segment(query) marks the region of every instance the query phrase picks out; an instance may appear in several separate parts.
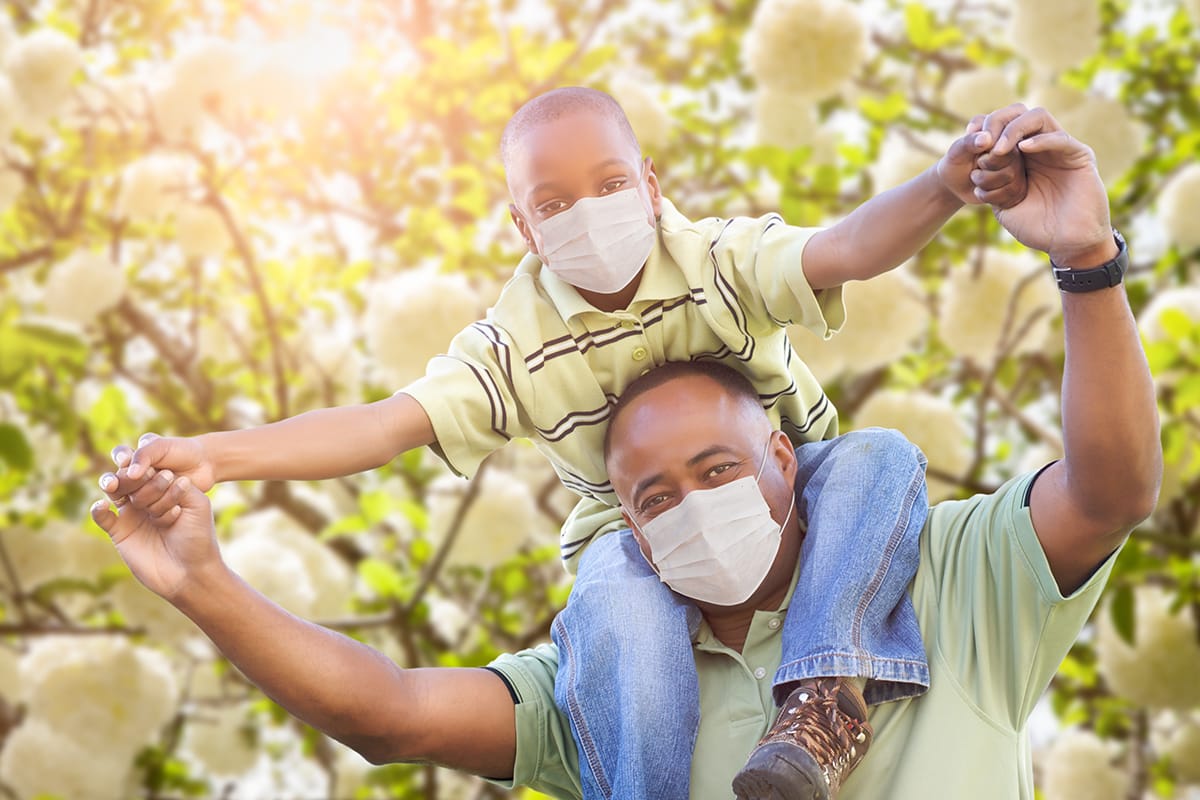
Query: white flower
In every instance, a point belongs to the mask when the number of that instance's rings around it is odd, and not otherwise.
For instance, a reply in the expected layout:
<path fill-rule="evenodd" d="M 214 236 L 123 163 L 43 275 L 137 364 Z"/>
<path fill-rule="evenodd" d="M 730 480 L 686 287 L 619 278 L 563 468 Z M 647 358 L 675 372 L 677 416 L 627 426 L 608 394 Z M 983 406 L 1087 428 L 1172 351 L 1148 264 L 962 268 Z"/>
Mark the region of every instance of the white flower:
<path fill-rule="evenodd" d="M 831 127 L 821 125 L 817 117 L 816 109 L 811 98 L 769 88 L 765 86 L 759 86 L 755 93 L 754 102 L 755 137 L 759 144 L 776 146 L 785 149 L 812 148 L 812 161 L 820 163 L 831 163 L 836 157 L 837 135 Z"/>
<path fill-rule="evenodd" d="M 1031 89 L 1031 96 L 1029 105 L 1033 107 L 1042 106 L 1057 119 L 1061 115 L 1086 103 L 1088 95 L 1076 88 L 1051 82 L 1038 85 Z"/>
<path fill-rule="evenodd" d="M 953 351 L 983 367 L 992 364 L 1002 344 L 1006 354 L 1019 355 L 1039 350 L 1050 335 L 1052 320 L 1061 313 L 1061 299 L 1044 261 L 1032 254 L 987 250 L 977 274 L 973 263 L 960 264 L 951 272 L 942 288 L 940 335 Z"/>
<path fill-rule="evenodd" d="M 1011 5 L 1012 10 L 1010 42 L 1014 49 L 1034 65 L 1046 71 L 1056 71 L 1071 68 L 1096 53 L 1100 45 L 1100 0 L 1057 0 L 1053 3 L 1042 0 L 1018 0 Z"/>
<path fill-rule="evenodd" d="M 7 57 L 7 65 L 9 76 L 32 121 L 39 123 L 51 119 L 68 98 L 74 76 L 81 65 L 81 54 L 76 42 L 60 32 L 52 29 L 39 29 L 19 40 L 12 48 Z"/>
<path fill-rule="evenodd" d="M 257 48 L 247 60 L 239 77 L 237 93 L 234 99 L 243 113 L 257 116 L 265 113 L 277 117 L 292 117 L 304 111 L 315 99 L 313 76 L 305 72 L 302 65 L 309 61 L 310 55 L 302 44 L 291 42 L 281 42 Z"/>
<path fill-rule="evenodd" d="M 979 68 L 973 70 L 956 72 L 947 82 L 943 91 L 943 104 L 946 109 L 967 120 L 979 114 L 987 114 L 1017 101 L 1017 94 L 1006 70 L 1002 68 Z"/>
<path fill-rule="evenodd" d="M 210 37 L 204 37 L 190 42 L 175 55 L 169 66 L 169 82 L 175 91 L 193 97 L 200 105 L 209 100 L 235 95 L 239 90 L 239 82 L 245 58 L 243 49 L 231 41 Z"/>
<path fill-rule="evenodd" d="M 258 761 L 258 752 L 253 744 L 250 721 L 244 707 L 227 706 L 214 709 L 206 708 L 189 716 L 183 742 L 184 748 L 200 761 L 210 772 L 224 776 L 239 775 L 249 770 Z"/>
<path fill-rule="evenodd" d="M 1200 0 L 1188 0 L 1187 7 L 1191 17 L 1192 25 L 1194 30 L 1200 30 Z"/>
<path fill-rule="evenodd" d="M 1182 250 L 1189 251 L 1200 248 L 1200 226 L 1195 221 L 1200 218 L 1200 164 L 1192 163 L 1173 176 L 1158 198 L 1158 211 L 1170 239 Z"/>
<path fill-rule="evenodd" d="M 868 372 L 891 363 L 912 351 L 913 344 L 928 327 L 929 313 L 920 296 L 921 289 L 916 280 L 897 268 L 866 281 L 849 283 L 843 289 L 846 311 L 846 321 L 842 329 L 827 342 L 801 326 L 791 326 L 787 331 L 807 364 L 811 355 L 815 357 L 821 380 L 832 379 L 844 370 L 855 373 Z"/>
<path fill-rule="evenodd" d="M 637 78 L 628 74 L 622 74 L 612 80 L 610 86 L 613 95 L 623 109 L 644 151 L 652 155 L 665 147 L 671 138 L 673 123 L 662 102 L 648 89 L 646 80 Z"/>
<path fill-rule="evenodd" d="M 150 106 L 157 128 L 168 141 L 188 141 L 202 129 L 206 117 L 203 98 L 171 83 L 165 83 L 154 89 L 150 94 Z"/>
<path fill-rule="evenodd" d="M 1200 711 L 1188 713 L 1165 712 L 1157 716 L 1151 729 L 1151 741 L 1159 754 L 1164 755 L 1169 759 L 1172 772 L 1181 783 L 1200 784 Z"/>
<path fill-rule="evenodd" d="M 427 362 L 436 355 L 446 352 L 452 338 L 479 316 L 479 302 L 476 294 L 462 275 L 437 273 L 422 269 L 405 272 L 376 284 L 367 291 L 368 299 L 364 323 L 367 345 L 391 381 L 398 386 L 406 385 L 424 374 Z"/>
<path fill-rule="evenodd" d="M 888 133 L 881 144 L 876 161 L 868 169 L 872 178 L 876 193 L 898 186 L 915 177 L 936 163 L 947 150 L 953 140 L 948 134 L 938 133 L 930 135 L 926 141 L 915 141 L 894 131 Z"/>
<path fill-rule="evenodd" d="M 1128 793 L 1129 777 L 1115 764 L 1117 758 L 1113 744 L 1102 740 L 1089 731 L 1070 730 L 1060 733 L 1053 743 L 1045 760 L 1045 770 L 1042 782 L 1046 800 L 1124 800 Z"/>
<path fill-rule="evenodd" d="M 22 526 L 0 528 L 0 538 L 23 590 L 28 591 L 44 583 L 64 576 L 70 572 L 65 567 L 68 554 L 60 534 L 50 529 L 36 530 Z M 0 588 L 11 591 L 6 571 L 0 569 Z"/>
<path fill-rule="evenodd" d="M 103 740 L 116 740 L 131 753 L 151 741 L 174 713 L 177 700 L 176 680 L 166 660 L 159 652 L 131 644 L 126 638 L 103 636 L 87 637 L 53 636 L 37 640 L 21 662 L 22 689 L 31 715 L 84 746 L 97 746 L 97 732 L 103 732 Z"/>
<path fill-rule="evenodd" d="M 183 206 L 176 214 L 176 234 L 180 247 L 187 258 L 198 258 L 223 255 L 233 243 L 224 220 L 216 210 L 209 206 L 190 203 Z"/>
<path fill-rule="evenodd" d="M 21 100 L 7 75 L 0 73 L 0 143 L 7 140 L 13 131 L 20 123 L 22 115 Z"/>
<path fill-rule="evenodd" d="M 335 783 L 331 790 L 330 796 L 337 798 L 353 798 L 358 796 L 358 791 L 365 783 L 367 775 L 374 767 L 354 750 L 338 742 L 330 740 L 330 745 L 333 749 L 336 772 Z"/>
<path fill-rule="evenodd" d="M 835 93 L 856 74 L 866 57 L 867 43 L 867 27 L 857 6 L 843 0 L 763 0 L 757 6 L 743 47 L 749 71 L 759 84 L 777 90 L 819 99 Z"/>
<path fill-rule="evenodd" d="M 1135 591 L 1135 642 L 1132 646 L 1125 642 L 1116 631 L 1107 610 L 1098 617 L 1096 645 L 1099 671 L 1114 692 L 1136 704 L 1158 709 L 1186 710 L 1200 706 L 1200 685 L 1195 667 L 1200 663 L 1200 644 L 1196 639 L 1196 624 L 1189 607 L 1185 605 L 1178 613 L 1171 614 L 1172 597 L 1158 587 L 1142 586 Z"/>
<path fill-rule="evenodd" d="M 427 602 L 429 615 L 429 622 L 435 633 L 446 646 L 456 646 L 470 623 L 471 619 L 461 605 L 453 601 L 434 596 L 429 598 Z"/>
<path fill-rule="evenodd" d="M 971 432 L 953 405 L 946 400 L 916 391 L 885 390 L 876 393 L 863 404 L 854 420 L 854 427 L 858 429 L 871 426 L 897 429 L 925 453 L 930 469 L 935 469 L 952 476 L 961 476 L 972 461 Z M 953 485 L 929 476 L 927 480 L 929 503 L 935 503 L 951 495 L 956 489 Z"/>
<path fill-rule="evenodd" d="M 130 577 L 119 581 L 109 590 L 109 598 L 129 626 L 143 628 L 154 642 L 177 644 L 202 635 L 197 627 L 175 607 L 146 588 Z"/>
<path fill-rule="evenodd" d="M 131 796 L 129 782 L 133 752 L 110 731 L 104 728 L 90 731 L 84 742 L 76 742 L 62 730 L 35 717 L 24 721 L 5 741 L 0 758 L 0 778 L 23 799 L 50 796 L 75 800 L 119 800 Z"/>
<path fill-rule="evenodd" d="M 1143 337 L 1149 342 L 1167 341 L 1172 338 L 1162 323 L 1163 315 L 1180 313 L 1194 325 L 1200 325 L 1200 287 L 1186 286 L 1176 286 L 1156 293 L 1138 316 L 1138 327 Z"/>
<path fill-rule="evenodd" d="M 127 166 L 123 172 L 121 190 L 118 200 L 118 209 L 121 216 L 136 219 L 158 219 L 168 214 L 181 205 L 186 195 L 191 178 L 190 164 L 180 158 L 156 153 L 141 159 Z"/>
<path fill-rule="evenodd" d="M 230 568 L 266 597 L 299 617 L 310 617 L 317 598 L 317 591 L 301 556 L 278 542 L 275 538 L 260 531 L 249 531 L 244 533 L 223 549 L 223 556 Z"/>
<path fill-rule="evenodd" d="M 1113 183 L 1127 173 L 1134 165 L 1138 157 L 1145 149 L 1143 144 L 1146 137 L 1145 127 L 1131 116 L 1125 106 L 1117 100 L 1095 97 L 1086 97 L 1084 101 L 1073 107 L 1054 114 L 1060 123 L 1072 136 L 1090 146 L 1095 154 L 1098 171 L 1106 183 Z"/>
<path fill-rule="evenodd" d="M 63 320 L 85 325 L 118 304 L 126 292 L 126 280 L 123 271 L 104 254 L 80 250 L 53 267 L 43 288 L 43 306 L 48 315 Z"/>
<path fill-rule="evenodd" d="M 482 476 L 482 485 L 465 515 L 446 562 L 450 566 L 473 565 L 488 568 L 496 566 L 513 557 L 536 529 L 539 519 L 536 504 L 530 488 L 510 473 L 493 467 Z M 439 546 L 444 541 L 466 490 L 466 482 L 456 478 L 439 478 L 430 485 L 427 500 L 430 537 Z"/>
<path fill-rule="evenodd" d="M 243 536 L 261 537 L 299 559 L 307 585 L 311 587 L 313 595 L 306 613 L 317 618 L 332 618 L 344 614 L 351 599 L 354 579 L 351 569 L 326 545 L 319 541 L 285 513 L 277 509 L 270 509 L 241 517 L 237 525 Z"/>

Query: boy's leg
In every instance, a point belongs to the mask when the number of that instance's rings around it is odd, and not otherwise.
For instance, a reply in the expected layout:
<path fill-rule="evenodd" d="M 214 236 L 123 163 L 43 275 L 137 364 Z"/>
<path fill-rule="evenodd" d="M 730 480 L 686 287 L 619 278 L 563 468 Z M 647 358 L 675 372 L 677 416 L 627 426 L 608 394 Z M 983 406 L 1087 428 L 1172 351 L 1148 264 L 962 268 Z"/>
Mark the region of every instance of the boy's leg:
<path fill-rule="evenodd" d="M 683 800 L 688 799 L 691 761 L 699 723 L 699 690 L 691 644 L 691 628 L 699 622 L 699 610 L 667 588 L 642 557 L 630 530 L 602 535 L 583 553 L 569 601 L 552 625 L 552 637 L 560 652 L 555 694 L 557 705 L 569 718 L 579 752 L 582 784 L 586 800 L 601 798 Z"/>
<path fill-rule="evenodd" d="M 783 627 L 782 663 L 775 677 L 775 699 L 781 708 L 780 719 L 756 749 L 735 785 L 740 797 L 768 796 L 780 781 L 788 781 L 786 791 L 818 774 L 825 784 L 804 797 L 831 797 L 870 745 L 871 731 L 866 722 L 866 705 L 920 695 L 929 687 L 929 670 L 921 635 L 907 590 L 919 562 L 919 537 L 927 512 L 924 455 L 896 431 L 870 428 L 825 441 L 805 444 L 797 450 L 797 511 L 807 524 L 798 580 Z"/>

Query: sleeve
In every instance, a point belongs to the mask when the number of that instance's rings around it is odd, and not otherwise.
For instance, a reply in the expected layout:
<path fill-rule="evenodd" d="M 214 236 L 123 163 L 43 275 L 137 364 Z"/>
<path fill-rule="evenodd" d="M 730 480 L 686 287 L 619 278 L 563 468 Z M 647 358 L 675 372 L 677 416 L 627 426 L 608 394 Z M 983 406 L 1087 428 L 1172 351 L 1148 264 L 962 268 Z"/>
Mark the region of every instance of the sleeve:
<path fill-rule="evenodd" d="M 507 685 L 515 700 L 517 745 L 514 773 L 511 779 L 490 781 L 506 789 L 526 786 L 549 796 L 566 800 L 583 800 L 577 748 L 566 716 L 557 708 L 554 698 L 554 685 L 558 662 L 557 648 L 551 644 L 543 644 L 535 648 L 499 657 L 487 667 L 500 675 Z"/>
<path fill-rule="evenodd" d="M 1033 525 L 1027 499 L 1037 472 L 1011 480 L 993 494 L 940 504 L 931 510 L 922 556 L 936 600 L 936 615 L 922 615 L 922 620 L 935 619 L 936 652 L 950 676 L 976 707 L 993 721 L 1013 730 L 1022 727 L 1095 607 L 1116 557 L 1116 551 L 1099 564 L 1089 580 L 1067 597 L 1061 594 Z"/>
<path fill-rule="evenodd" d="M 807 242 L 822 228 L 805 228 L 788 225 L 776 214 L 756 218 L 738 218 L 727 220 L 710 247 L 710 254 L 717 267 L 713 288 L 724 302 L 740 300 L 753 334 L 760 335 L 769 330 L 793 324 L 799 324 L 826 340 L 844 323 L 845 313 L 841 287 L 814 292 L 807 280 L 802 265 L 802 255 Z"/>
<path fill-rule="evenodd" d="M 518 361 L 508 337 L 502 329 L 488 321 L 480 321 L 468 326 L 451 341 L 448 354 L 436 356 L 428 363 L 425 376 L 399 390 L 417 400 L 429 417 L 436 439 L 433 449 L 457 475 L 469 477 L 474 474 L 485 457 L 513 438 L 530 436 L 531 427 L 528 417 L 518 398 L 528 391 L 526 374 L 514 371 L 514 364 Z"/>

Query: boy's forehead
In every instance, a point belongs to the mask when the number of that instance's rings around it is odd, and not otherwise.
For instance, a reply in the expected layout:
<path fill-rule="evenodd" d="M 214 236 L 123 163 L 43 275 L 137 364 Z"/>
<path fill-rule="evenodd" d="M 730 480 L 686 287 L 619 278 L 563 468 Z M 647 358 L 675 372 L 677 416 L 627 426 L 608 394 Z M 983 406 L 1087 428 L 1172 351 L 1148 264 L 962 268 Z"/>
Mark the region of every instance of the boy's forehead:
<path fill-rule="evenodd" d="M 539 121 L 523 131 L 515 143 L 508 167 L 508 177 L 511 188 L 527 191 L 540 182 L 553 179 L 560 175 L 585 172 L 617 159 L 636 167 L 640 160 L 638 148 L 619 123 L 607 114 L 587 109 L 582 109 L 549 120 Z"/>

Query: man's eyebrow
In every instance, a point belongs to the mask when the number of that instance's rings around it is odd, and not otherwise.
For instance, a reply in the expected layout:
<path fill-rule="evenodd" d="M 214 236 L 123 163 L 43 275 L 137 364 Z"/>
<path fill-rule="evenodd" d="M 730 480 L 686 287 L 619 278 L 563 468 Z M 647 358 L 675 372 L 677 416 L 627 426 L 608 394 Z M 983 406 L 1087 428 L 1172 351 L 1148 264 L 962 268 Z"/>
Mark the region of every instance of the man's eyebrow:
<path fill-rule="evenodd" d="M 742 456 L 728 446 L 720 445 L 712 445 L 689 458 L 685 465 L 691 467 L 713 456 L 725 454 L 741 458 Z M 664 478 L 662 473 L 658 473 L 641 480 L 634 487 L 633 498 L 635 505 L 643 491 Z"/>

